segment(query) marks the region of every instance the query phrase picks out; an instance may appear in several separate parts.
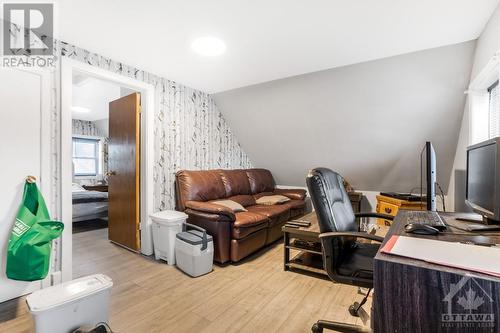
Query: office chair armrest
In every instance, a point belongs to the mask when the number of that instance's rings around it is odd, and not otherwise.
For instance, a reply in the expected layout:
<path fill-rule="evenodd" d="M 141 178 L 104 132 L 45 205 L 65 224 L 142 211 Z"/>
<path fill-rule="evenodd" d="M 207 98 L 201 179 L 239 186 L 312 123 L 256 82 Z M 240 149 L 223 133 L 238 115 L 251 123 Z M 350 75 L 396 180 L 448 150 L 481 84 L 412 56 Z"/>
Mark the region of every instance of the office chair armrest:
<path fill-rule="evenodd" d="M 321 233 L 319 236 L 320 239 L 326 238 L 324 239 L 342 237 L 347 237 L 362 238 L 380 242 L 383 242 L 384 238 L 379 236 L 374 235 L 363 232 L 328 232 L 324 233 Z"/>
<path fill-rule="evenodd" d="M 370 212 L 362 212 L 360 213 L 355 213 L 355 216 L 361 218 L 365 217 L 369 217 L 380 218 L 392 221 L 394 220 L 394 216 L 389 215 L 385 214 Z"/>

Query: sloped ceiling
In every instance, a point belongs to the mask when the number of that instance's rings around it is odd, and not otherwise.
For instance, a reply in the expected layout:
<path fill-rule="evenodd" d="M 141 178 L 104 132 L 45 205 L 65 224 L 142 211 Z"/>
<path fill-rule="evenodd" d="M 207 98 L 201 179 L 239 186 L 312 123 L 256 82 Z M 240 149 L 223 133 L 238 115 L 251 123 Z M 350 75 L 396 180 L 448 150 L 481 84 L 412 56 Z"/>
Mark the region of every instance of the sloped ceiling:
<path fill-rule="evenodd" d="M 452 166 L 465 100 L 464 92 L 468 83 L 474 51 L 474 42 L 467 42 L 294 77 L 251 86 L 221 93 L 214 95 L 217 104 L 255 165 L 271 169 L 279 184 L 304 186 L 308 169 L 319 166 L 329 167 L 340 172 L 357 189 L 379 191 L 408 191 L 420 185 L 420 166 L 419 157 L 426 140 L 432 141 L 436 150 L 438 165 L 437 178 L 446 192 Z"/>
<path fill-rule="evenodd" d="M 89 50 L 209 93 L 213 93 L 301 74 L 472 40 L 477 39 L 500 0 L 315 0 L 167 0 L 127 0 L 113 1 L 91 0 L 56 0 L 56 22 L 61 39 Z M 205 57 L 195 54 L 189 47 L 194 38 L 208 35 L 223 39 L 227 45 L 227 53 L 218 57 Z"/>

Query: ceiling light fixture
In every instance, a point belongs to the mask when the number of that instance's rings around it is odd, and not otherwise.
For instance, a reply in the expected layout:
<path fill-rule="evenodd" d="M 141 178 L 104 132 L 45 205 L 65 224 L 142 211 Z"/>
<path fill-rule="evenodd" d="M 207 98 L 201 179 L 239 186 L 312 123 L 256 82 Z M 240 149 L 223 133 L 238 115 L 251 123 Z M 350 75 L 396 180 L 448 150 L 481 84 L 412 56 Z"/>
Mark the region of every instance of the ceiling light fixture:
<path fill-rule="evenodd" d="M 206 37 L 201 37 L 194 40 L 191 45 L 191 48 L 197 53 L 204 56 L 217 56 L 222 54 L 225 52 L 226 48 L 225 42 L 218 38 L 209 36 L 204 36 Z"/>
<path fill-rule="evenodd" d="M 89 108 L 76 106 L 72 106 L 71 108 L 73 112 L 80 113 L 90 113 L 91 110 Z"/>

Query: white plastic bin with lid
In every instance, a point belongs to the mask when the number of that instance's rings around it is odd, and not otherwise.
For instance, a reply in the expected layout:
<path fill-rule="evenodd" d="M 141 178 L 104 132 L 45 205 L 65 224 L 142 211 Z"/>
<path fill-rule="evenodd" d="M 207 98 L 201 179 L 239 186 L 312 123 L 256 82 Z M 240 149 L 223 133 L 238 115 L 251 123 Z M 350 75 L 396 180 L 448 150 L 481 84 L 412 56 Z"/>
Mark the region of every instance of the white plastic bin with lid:
<path fill-rule="evenodd" d="M 111 279 L 107 276 L 102 274 L 97 274 L 80 278 L 33 292 L 33 293 L 27 296 L 26 301 L 30 312 L 34 318 L 35 328 L 35 333 L 66 333 L 71 332 L 82 326 L 94 326 L 99 323 L 108 321 L 108 307 L 111 290 L 113 283 Z"/>
<path fill-rule="evenodd" d="M 204 229 L 187 223 L 188 228 L 194 229 L 177 234 L 175 247 L 177 263 L 177 267 L 192 277 L 200 276 L 208 273 L 212 271 L 213 265 L 214 249 L 212 236 L 208 235 Z"/>
<path fill-rule="evenodd" d="M 185 222 L 188 217 L 186 213 L 170 210 L 155 213 L 150 215 L 153 223 L 152 225 L 153 241 L 155 258 L 156 260 L 163 259 L 170 265 L 175 265 L 175 242 L 176 234 L 182 232 Z"/>

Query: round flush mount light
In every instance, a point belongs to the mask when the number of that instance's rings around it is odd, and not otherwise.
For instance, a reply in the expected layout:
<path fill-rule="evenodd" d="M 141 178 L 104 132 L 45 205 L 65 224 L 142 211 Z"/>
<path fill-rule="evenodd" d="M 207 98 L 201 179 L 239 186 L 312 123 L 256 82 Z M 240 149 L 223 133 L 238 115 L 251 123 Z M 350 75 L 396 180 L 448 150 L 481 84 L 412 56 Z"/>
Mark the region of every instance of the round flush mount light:
<path fill-rule="evenodd" d="M 209 36 L 201 37 L 194 40 L 191 44 L 191 48 L 197 53 L 204 56 L 217 56 L 222 54 L 225 52 L 226 48 L 225 42 L 218 38 Z"/>

